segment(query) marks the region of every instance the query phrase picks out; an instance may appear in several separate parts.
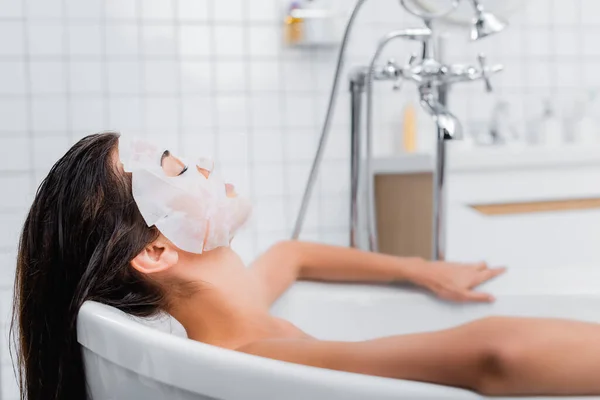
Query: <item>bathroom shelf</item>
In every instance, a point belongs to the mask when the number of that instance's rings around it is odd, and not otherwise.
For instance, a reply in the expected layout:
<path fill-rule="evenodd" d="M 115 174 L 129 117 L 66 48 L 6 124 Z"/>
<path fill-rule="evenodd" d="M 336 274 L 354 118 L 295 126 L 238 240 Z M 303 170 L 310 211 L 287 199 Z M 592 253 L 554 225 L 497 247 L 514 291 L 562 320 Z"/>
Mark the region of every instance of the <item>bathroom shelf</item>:
<path fill-rule="evenodd" d="M 564 146 L 559 148 L 527 147 L 518 148 L 512 147 L 492 147 L 454 148 L 450 145 L 448 149 L 448 168 L 450 172 L 476 172 L 494 170 L 545 168 L 557 168 L 596 165 L 600 167 L 600 146 Z M 433 171 L 434 165 L 434 157 L 430 154 L 405 154 L 387 157 L 375 157 L 372 161 L 372 169 L 374 174 L 408 174 Z"/>

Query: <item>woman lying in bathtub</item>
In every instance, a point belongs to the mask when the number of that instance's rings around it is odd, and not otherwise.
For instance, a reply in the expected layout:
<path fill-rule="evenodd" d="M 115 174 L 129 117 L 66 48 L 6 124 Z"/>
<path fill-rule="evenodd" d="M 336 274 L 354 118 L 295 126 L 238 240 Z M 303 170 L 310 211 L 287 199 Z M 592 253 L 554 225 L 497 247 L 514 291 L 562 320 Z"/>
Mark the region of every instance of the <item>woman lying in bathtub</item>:
<path fill-rule="evenodd" d="M 182 250 L 153 226 L 149 227 L 133 197 L 131 176 L 119 160 L 117 135 L 108 133 L 87 137 L 75 145 L 56 163 L 40 187 L 24 225 L 19 249 L 15 297 L 15 316 L 19 329 L 19 363 L 21 367 L 23 396 L 28 399 L 84 399 L 86 391 L 82 359 L 76 337 L 76 314 L 85 300 L 95 300 L 142 317 L 165 309 L 182 323 L 191 339 L 259 356 L 325 368 L 463 387 L 491 395 L 530 394 L 600 394 L 600 326 L 583 323 L 541 319 L 489 318 L 444 331 L 389 337 L 361 342 L 333 342 L 314 339 L 290 323 L 269 315 L 270 305 L 297 279 L 387 282 L 406 280 L 422 286 L 445 299 L 461 301 L 492 301 L 489 295 L 476 292 L 471 288 L 503 272 L 484 265 L 456 265 L 399 258 L 310 243 L 286 242 L 275 245 L 246 269 L 239 257 L 226 245 L 198 254 Z M 157 162 L 165 176 L 183 180 L 184 173 L 210 176 L 209 168 L 190 168 L 165 151 Z M 227 186 L 227 199 L 237 199 L 232 186 Z M 233 213 L 242 220 L 245 213 Z"/>

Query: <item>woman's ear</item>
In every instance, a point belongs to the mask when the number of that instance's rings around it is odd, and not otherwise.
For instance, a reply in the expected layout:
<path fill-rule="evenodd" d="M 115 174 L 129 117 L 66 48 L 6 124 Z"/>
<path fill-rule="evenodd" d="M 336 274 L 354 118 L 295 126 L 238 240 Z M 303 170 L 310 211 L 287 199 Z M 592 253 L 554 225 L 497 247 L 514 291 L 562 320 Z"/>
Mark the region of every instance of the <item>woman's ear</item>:
<path fill-rule="evenodd" d="M 142 273 L 149 274 L 164 271 L 177 264 L 179 257 L 178 251 L 173 244 L 163 238 L 159 238 L 144 248 L 131 262 L 132 267 Z"/>

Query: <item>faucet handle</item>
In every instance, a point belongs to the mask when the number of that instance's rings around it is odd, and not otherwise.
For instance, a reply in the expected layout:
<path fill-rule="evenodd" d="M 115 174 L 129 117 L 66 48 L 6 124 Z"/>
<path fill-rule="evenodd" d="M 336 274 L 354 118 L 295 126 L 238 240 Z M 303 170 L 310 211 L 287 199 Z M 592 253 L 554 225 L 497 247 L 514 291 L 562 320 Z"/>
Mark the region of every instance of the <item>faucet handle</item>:
<path fill-rule="evenodd" d="M 416 60 L 416 54 L 412 53 L 411 54 L 408 61 L 407 65 L 410 66 L 412 66 Z"/>
<path fill-rule="evenodd" d="M 399 70 L 399 66 L 394 59 L 389 59 L 386 63 L 383 69 L 383 75 L 388 79 L 392 79 L 398 76 Z"/>
<path fill-rule="evenodd" d="M 486 56 L 482 53 L 481 52 L 478 56 L 478 60 L 481 70 L 481 76 L 485 83 L 486 91 L 488 92 L 492 92 L 492 88 L 487 69 L 486 62 Z"/>
<path fill-rule="evenodd" d="M 416 75 L 413 71 L 413 67 L 417 58 L 416 54 L 412 53 L 409 58 L 408 62 L 405 66 L 401 68 L 399 78 L 394 85 L 394 90 L 399 90 L 403 84 L 403 80 L 412 77 L 414 81 Z"/>
<path fill-rule="evenodd" d="M 375 70 L 373 71 L 374 79 L 379 80 L 395 80 L 399 75 L 401 69 L 394 59 L 389 59 L 384 65 L 379 67 L 375 67 Z"/>
<path fill-rule="evenodd" d="M 478 56 L 478 60 L 481 70 L 481 78 L 484 80 L 487 93 L 492 91 L 492 86 L 490 80 L 490 74 L 500 72 L 503 68 L 503 66 L 499 64 L 489 67 L 486 64 L 486 56 L 481 53 Z"/>
<path fill-rule="evenodd" d="M 393 86 L 393 90 L 397 91 L 401 89 L 404 80 L 406 75 L 406 71 L 410 71 L 416 60 L 417 57 L 414 53 L 410 55 L 408 62 L 405 66 L 401 68 L 398 79 L 396 81 Z"/>

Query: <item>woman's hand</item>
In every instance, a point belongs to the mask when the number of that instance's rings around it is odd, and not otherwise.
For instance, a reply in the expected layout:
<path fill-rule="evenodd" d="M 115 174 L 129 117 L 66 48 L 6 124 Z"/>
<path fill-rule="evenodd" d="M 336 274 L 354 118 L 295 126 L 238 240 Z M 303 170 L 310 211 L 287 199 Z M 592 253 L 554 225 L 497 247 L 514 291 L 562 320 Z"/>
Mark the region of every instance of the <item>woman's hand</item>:
<path fill-rule="evenodd" d="M 505 268 L 489 268 L 486 263 L 468 264 L 441 262 L 431 262 L 423 260 L 414 261 L 414 275 L 411 281 L 416 284 L 430 290 L 440 298 L 458 302 L 466 302 L 470 301 L 479 302 L 490 302 L 494 301 L 494 297 L 487 293 L 479 292 L 472 290 L 477 286 L 505 272 Z"/>

